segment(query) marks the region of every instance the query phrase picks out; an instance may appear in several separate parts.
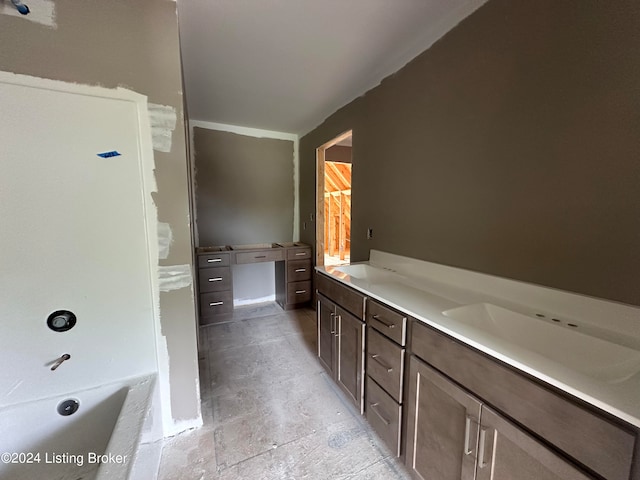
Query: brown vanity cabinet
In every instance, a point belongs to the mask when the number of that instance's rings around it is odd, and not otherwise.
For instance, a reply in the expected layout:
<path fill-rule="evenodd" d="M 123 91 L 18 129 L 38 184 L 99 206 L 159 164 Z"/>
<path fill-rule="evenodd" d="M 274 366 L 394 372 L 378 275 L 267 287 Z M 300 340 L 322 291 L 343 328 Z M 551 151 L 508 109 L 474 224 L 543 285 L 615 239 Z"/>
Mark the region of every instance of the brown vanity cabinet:
<path fill-rule="evenodd" d="M 365 331 L 362 316 L 364 309 L 364 296 L 346 287 L 339 285 L 332 285 L 337 290 L 331 290 L 335 298 L 326 297 L 327 290 L 321 290 L 321 285 L 327 285 L 323 281 L 319 281 L 317 301 L 318 354 L 320 362 L 361 413 L 363 412 L 364 378 L 364 335 Z M 351 305 L 357 304 L 354 298 L 359 298 L 360 307 L 355 309 L 360 311 L 359 317 L 343 308 L 337 301 L 346 297 L 352 300 Z M 334 281 L 326 279 L 329 283 Z"/>
<path fill-rule="evenodd" d="M 233 311 L 233 292 L 231 270 L 231 253 L 224 247 L 207 247 L 199 250 L 197 254 L 198 274 L 198 284 L 200 320 L 201 325 L 213 323 L 229 314 Z"/>
<path fill-rule="evenodd" d="M 321 363 L 358 409 L 362 412 L 363 383 L 363 356 L 364 326 L 363 322 L 322 295 L 318 293 L 318 353 Z"/>
<path fill-rule="evenodd" d="M 423 479 L 436 478 L 470 480 L 585 480 L 592 479 L 572 464 L 514 424 L 423 362 L 412 356 L 410 363 L 410 382 L 408 399 L 407 444 L 406 464 L 415 477 Z"/>
<path fill-rule="evenodd" d="M 637 480 L 632 471 L 636 434 L 633 430 L 615 422 L 562 393 L 523 374 L 419 322 L 412 325 L 407 411 L 406 465 L 416 478 L 455 478 L 485 480 L 582 480 L 600 478 L 611 480 Z"/>
<path fill-rule="evenodd" d="M 276 301 L 283 309 L 287 310 L 309 305 L 312 298 L 312 290 L 311 279 L 312 275 L 311 254 L 311 248 L 302 244 L 296 243 L 292 243 L 285 246 L 284 261 L 276 262 L 275 268 L 276 276 Z"/>
<path fill-rule="evenodd" d="M 366 310 L 367 336 L 366 345 L 366 376 L 365 415 L 370 424 L 396 456 L 401 456 L 401 424 L 403 404 L 404 374 L 407 317 L 400 313 L 374 300 L 368 299 Z"/>

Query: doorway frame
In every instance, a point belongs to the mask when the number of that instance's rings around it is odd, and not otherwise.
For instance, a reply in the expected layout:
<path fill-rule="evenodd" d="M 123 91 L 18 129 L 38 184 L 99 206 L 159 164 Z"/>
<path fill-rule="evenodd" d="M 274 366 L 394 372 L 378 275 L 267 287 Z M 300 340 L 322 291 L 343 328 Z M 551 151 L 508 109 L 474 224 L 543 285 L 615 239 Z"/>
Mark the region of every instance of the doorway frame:
<path fill-rule="evenodd" d="M 315 245 L 316 257 L 316 266 L 324 266 L 324 252 L 325 248 L 324 235 L 324 223 L 325 218 L 324 203 L 325 167 L 325 151 L 345 139 L 353 136 L 353 130 L 349 129 L 316 148 L 316 229 L 315 233 L 316 237 Z"/>

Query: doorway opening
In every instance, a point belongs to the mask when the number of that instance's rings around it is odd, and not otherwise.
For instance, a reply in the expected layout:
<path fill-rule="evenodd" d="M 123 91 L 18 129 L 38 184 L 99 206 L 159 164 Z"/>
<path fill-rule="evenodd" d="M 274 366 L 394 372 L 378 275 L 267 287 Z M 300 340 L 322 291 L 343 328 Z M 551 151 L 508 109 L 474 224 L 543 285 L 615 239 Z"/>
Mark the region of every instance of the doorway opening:
<path fill-rule="evenodd" d="M 316 265 L 342 265 L 350 263 L 351 237 L 351 195 L 352 173 L 352 131 L 348 131 L 331 140 L 317 149 L 317 191 L 316 214 Z"/>

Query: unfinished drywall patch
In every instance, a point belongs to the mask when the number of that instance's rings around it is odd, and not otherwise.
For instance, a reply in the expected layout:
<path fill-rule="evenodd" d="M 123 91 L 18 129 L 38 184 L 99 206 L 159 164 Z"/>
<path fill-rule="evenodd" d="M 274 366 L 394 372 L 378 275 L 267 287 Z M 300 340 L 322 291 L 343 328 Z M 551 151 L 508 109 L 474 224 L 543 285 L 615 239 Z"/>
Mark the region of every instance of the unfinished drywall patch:
<path fill-rule="evenodd" d="M 159 281 L 159 285 L 160 291 L 165 292 L 176 290 L 190 286 L 192 282 L 191 266 L 187 263 L 182 265 L 160 266 L 158 267 Z"/>
<path fill-rule="evenodd" d="M 55 5 L 53 1 L 49 0 L 25 0 L 24 4 L 28 6 L 30 11 L 28 15 L 22 15 L 11 2 L 10 0 L 0 0 L 0 14 L 19 17 L 25 20 L 41 24 L 53 28 L 57 28 L 55 20 Z"/>
<path fill-rule="evenodd" d="M 158 246 L 159 250 L 158 254 L 160 259 L 167 259 L 169 254 L 171 244 L 173 240 L 173 234 L 169 224 L 164 222 L 158 222 Z"/>
<path fill-rule="evenodd" d="M 148 105 L 149 118 L 151 126 L 153 147 L 154 150 L 167 153 L 171 151 L 172 139 L 172 134 L 176 126 L 177 118 L 175 107 L 150 103 Z"/>

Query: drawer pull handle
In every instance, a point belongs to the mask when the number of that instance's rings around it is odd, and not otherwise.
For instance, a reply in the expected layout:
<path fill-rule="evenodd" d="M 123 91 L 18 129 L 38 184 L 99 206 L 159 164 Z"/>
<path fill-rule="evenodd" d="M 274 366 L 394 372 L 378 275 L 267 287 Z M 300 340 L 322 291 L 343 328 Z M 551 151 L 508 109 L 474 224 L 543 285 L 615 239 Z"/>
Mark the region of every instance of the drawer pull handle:
<path fill-rule="evenodd" d="M 302 294 L 306 293 L 306 290 L 296 290 L 295 293 L 298 294 Z"/>
<path fill-rule="evenodd" d="M 262 258 L 266 258 L 266 255 L 261 255 L 259 256 L 258 256 L 253 257 L 257 259 Z"/>
<path fill-rule="evenodd" d="M 210 307 L 223 305 L 225 303 L 222 301 L 216 301 L 218 302 L 213 302 L 209 303 L 209 305 Z"/>
<path fill-rule="evenodd" d="M 379 402 L 375 402 L 377 403 L 370 403 L 373 412 L 382 420 L 385 425 L 389 426 L 392 423 L 380 413 L 377 408 L 379 406 Z"/>
<path fill-rule="evenodd" d="M 209 278 L 208 281 L 211 282 L 215 282 L 224 280 L 221 278 L 223 277 L 217 277 L 213 278 Z"/>
<path fill-rule="evenodd" d="M 379 356 L 379 354 L 370 354 L 371 358 L 388 371 L 387 372 L 387 373 L 391 373 L 393 369 L 387 365 L 378 358 Z"/>
<path fill-rule="evenodd" d="M 394 328 L 395 326 L 395 324 L 384 320 L 377 315 L 373 315 L 372 318 L 378 321 L 384 325 L 388 328 Z"/>
<path fill-rule="evenodd" d="M 330 333 L 333 335 L 335 335 L 335 329 L 334 322 L 336 315 L 334 312 L 330 313 L 331 323 L 331 328 Z"/>
<path fill-rule="evenodd" d="M 465 420 L 465 424 L 464 447 L 464 455 L 469 455 L 473 452 L 472 451 L 469 447 L 470 443 L 470 436 L 471 422 L 472 420 L 470 415 L 467 415 Z"/>
<path fill-rule="evenodd" d="M 301 268 L 299 269 L 295 269 L 295 272 L 299 273 L 301 272 L 305 272 L 306 270 L 305 268 Z"/>
<path fill-rule="evenodd" d="M 308 254 L 305 252 L 300 252 L 295 254 L 297 256 L 304 256 Z"/>
<path fill-rule="evenodd" d="M 486 439 L 487 429 L 481 429 L 479 441 L 479 446 L 478 457 L 479 461 L 478 466 L 480 468 L 484 468 L 489 464 L 485 460 L 485 451 Z"/>
<path fill-rule="evenodd" d="M 207 263 L 211 263 L 220 262 L 223 260 L 220 258 L 216 258 L 214 259 L 207 259 Z"/>

